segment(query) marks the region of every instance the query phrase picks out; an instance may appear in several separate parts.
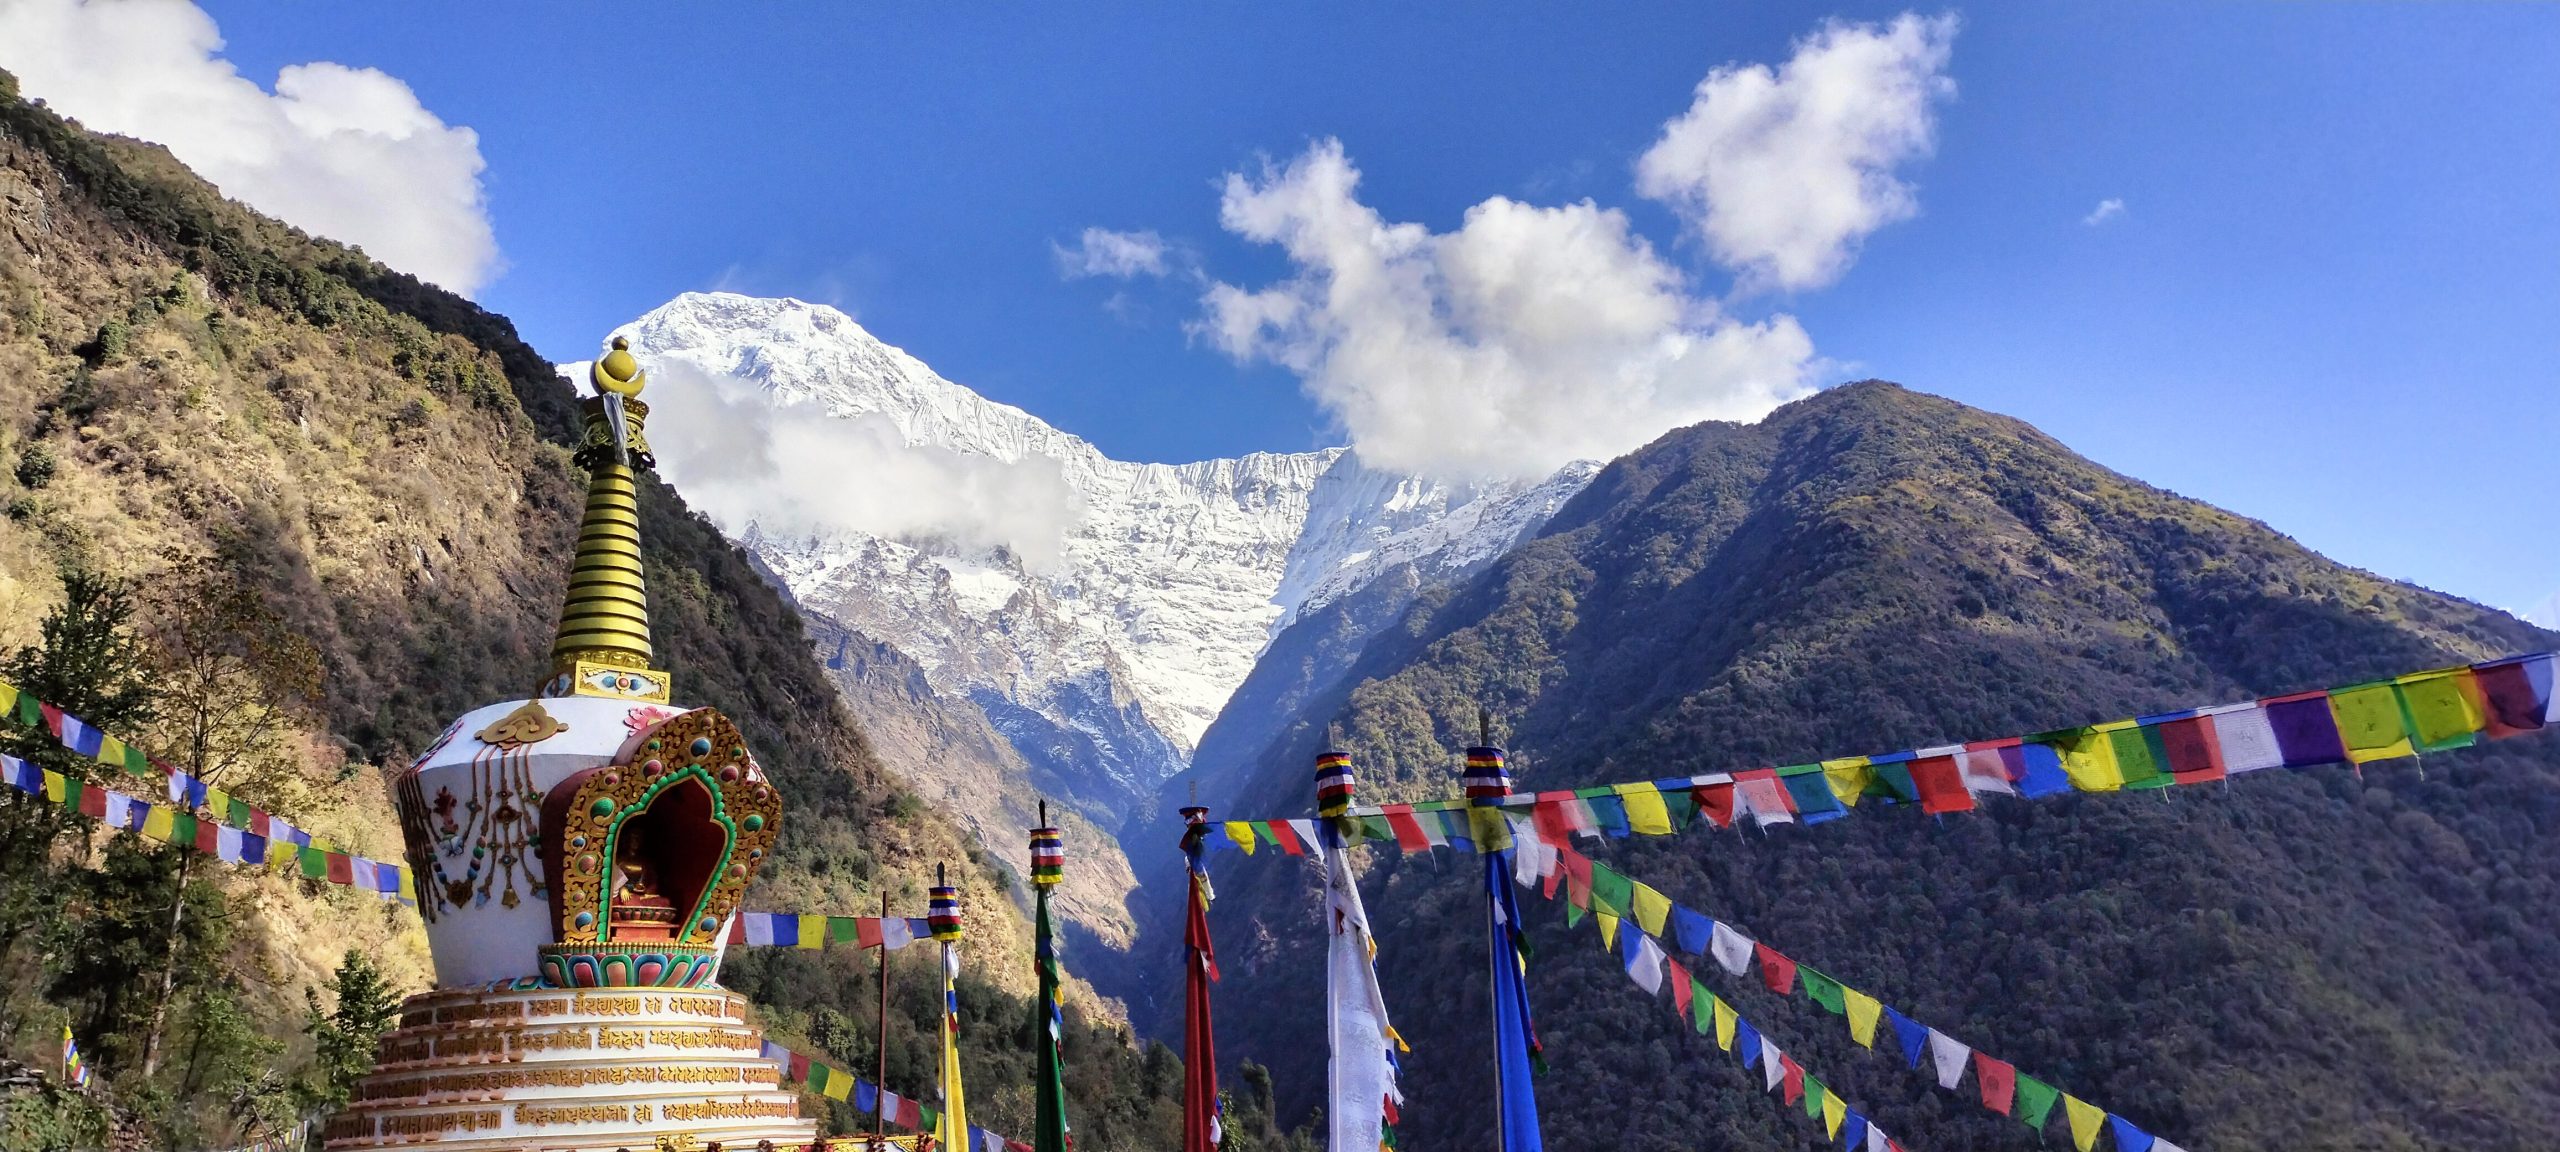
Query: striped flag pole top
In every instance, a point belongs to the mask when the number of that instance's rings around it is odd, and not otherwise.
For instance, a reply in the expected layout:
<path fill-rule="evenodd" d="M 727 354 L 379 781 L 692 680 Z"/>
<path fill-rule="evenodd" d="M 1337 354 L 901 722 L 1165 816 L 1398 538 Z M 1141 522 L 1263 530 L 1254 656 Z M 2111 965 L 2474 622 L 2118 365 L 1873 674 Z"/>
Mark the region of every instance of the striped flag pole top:
<path fill-rule="evenodd" d="M 1474 746 L 1467 749 L 1463 783 L 1466 796 L 1473 800 L 1499 799 L 1510 795 L 1513 790 L 1503 748 L 1487 746 Z"/>
<path fill-rule="evenodd" d="M 1046 825 L 1046 802 L 1041 803 L 1042 826 L 1031 830 L 1030 841 L 1035 902 L 1034 945 L 1038 987 L 1032 1021 L 1035 1041 L 1035 1122 L 1033 1152 L 1071 1152 L 1063 1072 L 1063 986 L 1057 959 L 1049 899 L 1051 890 L 1062 880 L 1064 860 L 1063 838 L 1057 828 Z"/>
<path fill-rule="evenodd" d="M 1054 887 L 1062 881 L 1065 856 L 1061 830 L 1055 827 L 1041 827 L 1030 830 L 1030 849 L 1032 864 L 1032 880 L 1035 886 L 1042 888 Z"/>
<path fill-rule="evenodd" d="M 948 942 L 961 940 L 963 933 L 959 889 L 955 887 L 934 886 L 929 889 L 928 922 L 933 939 Z"/>
<path fill-rule="evenodd" d="M 1322 817 L 1340 817 L 1347 814 L 1356 789 L 1350 752 L 1328 749 L 1317 756 L 1315 768 L 1318 815 Z"/>

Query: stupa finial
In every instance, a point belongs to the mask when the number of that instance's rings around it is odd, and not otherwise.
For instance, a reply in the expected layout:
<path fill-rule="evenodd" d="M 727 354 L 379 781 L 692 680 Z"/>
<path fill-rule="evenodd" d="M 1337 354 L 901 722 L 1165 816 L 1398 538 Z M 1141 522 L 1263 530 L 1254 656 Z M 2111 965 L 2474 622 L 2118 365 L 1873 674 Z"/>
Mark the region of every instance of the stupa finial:
<path fill-rule="evenodd" d="M 655 463 L 643 433 L 648 407 L 638 399 L 647 379 L 625 337 L 616 336 L 591 368 L 590 381 L 597 394 L 584 402 L 584 434 L 574 459 L 590 471 L 590 485 L 561 617 L 552 648 L 553 676 L 543 689 L 543 696 L 601 696 L 664 704 L 670 697 L 669 675 L 653 667 L 636 498 L 636 472 Z"/>

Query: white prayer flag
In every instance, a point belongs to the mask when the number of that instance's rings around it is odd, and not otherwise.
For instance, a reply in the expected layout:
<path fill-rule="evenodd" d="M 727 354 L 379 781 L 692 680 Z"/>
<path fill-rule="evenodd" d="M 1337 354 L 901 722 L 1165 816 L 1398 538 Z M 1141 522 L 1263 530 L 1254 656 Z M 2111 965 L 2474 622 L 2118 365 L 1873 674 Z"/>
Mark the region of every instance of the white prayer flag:
<path fill-rule="evenodd" d="M 770 946 L 773 942 L 773 915 L 768 913 L 748 912 L 740 914 L 744 924 L 745 942 L 752 946 Z"/>
<path fill-rule="evenodd" d="M 2226 773 L 2235 774 L 2282 766 L 2282 753 L 2263 708 L 2252 702 L 2208 709 Z"/>
<path fill-rule="evenodd" d="M 1766 1090 L 1777 1090 L 1785 1079 L 1783 1064 L 1784 1053 L 1763 1035 L 1761 1039 L 1761 1061 L 1766 1080 Z"/>
<path fill-rule="evenodd" d="M 1650 994 L 1659 994 L 1664 978 L 1664 953 L 1652 937 L 1639 933 L 1634 955 L 1628 964 L 1627 971 L 1637 984 Z"/>
<path fill-rule="evenodd" d="M 1744 975 L 1754 950 L 1754 942 L 1722 922 L 1714 922 L 1711 933 L 1710 950 L 1717 962 L 1731 974 L 1737 976 Z"/>
<path fill-rule="evenodd" d="M 1387 1101 L 1402 1102 L 1390 1054 L 1396 1044 L 1373 963 L 1375 945 L 1347 850 L 1337 844 L 1323 849 L 1325 869 L 1325 922 L 1328 933 L 1327 968 L 1328 1101 L 1326 1111 L 1330 1149 L 1380 1149 L 1385 1133 Z"/>
<path fill-rule="evenodd" d="M 1999 749 L 1960 750 L 1958 761 L 1964 786 L 1972 793 L 2012 795 L 2016 794 Z"/>
<path fill-rule="evenodd" d="M 902 949 L 914 940 L 914 929 L 911 919 L 892 917 L 881 919 L 881 934 L 884 950 L 893 951 Z"/>
<path fill-rule="evenodd" d="M 1968 1046 L 1933 1028 L 1928 1031 L 1928 1039 L 1940 1087 L 1950 1090 L 1957 1090 L 1972 1053 Z"/>

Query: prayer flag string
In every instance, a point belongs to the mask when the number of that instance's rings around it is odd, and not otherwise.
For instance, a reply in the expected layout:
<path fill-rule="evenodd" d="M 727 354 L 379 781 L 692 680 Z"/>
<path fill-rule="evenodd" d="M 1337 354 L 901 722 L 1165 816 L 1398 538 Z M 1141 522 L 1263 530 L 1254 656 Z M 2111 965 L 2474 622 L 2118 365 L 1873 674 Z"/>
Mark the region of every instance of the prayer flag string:
<path fill-rule="evenodd" d="M 1862 801 L 1917 806 L 1931 815 L 1973 811 L 1987 794 L 2035 799 L 2064 793 L 2145 790 L 2211 782 L 2266 769 L 2366 763 L 2458 748 L 2560 726 L 2560 694 L 2554 691 L 2555 654 L 2545 652 L 2429 670 L 2354 685 L 2166 712 L 2048 732 L 1792 765 L 1502 796 L 1467 796 L 1405 804 L 1345 807 L 1328 821 L 1351 843 L 1373 842 L 1410 852 L 1445 846 L 1490 853 L 1509 845 L 1503 820 L 1485 821 L 1487 807 L 1530 820 L 1545 838 L 1674 834 L 1700 819 L 1727 828 L 1746 816 L 1759 826 L 1841 819 Z M 1317 840 L 1315 819 L 1224 821 L 1220 841 L 1251 854 L 1266 846 L 1303 856 Z"/>
<path fill-rule="evenodd" d="M 1548 842 L 1539 873 L 1524 868 L 1514 879 L 1568 901 L 1572 920 L 1589 913 L 1606 938 L 1614 934 L 1622 944 L 1627 970 L 1639 985 L 1655 991 L 1668 978 L 1676 1001 L 1694 1002 L 1709 993 L 1676 958 L 1683 954 L 1710 961 L 1738 979 L 1756 966 L 1765 986 L 1783 998 L 1800 991 L 1806 999 L 1844 1020 L 1853 1041 L 1872 1050 L 1884 1032 L 1912 1070 L 1922 1069 L 1924 1058 L 1940 1089 L 1958 1093 L 1970 1071 L 1980 1105 L 2042 1131 L 2056 1103 L 2063 1104 L 2078 1152 L 2091 1152 L 2101 1124 L 2123 1152 L 2184 1152 L 2177 1145 L 2149 1134 L 2124 1117 L 2094 1106 L 1967 1044 L 1739 931 L 1729 922 L 1707 917 L 1563 844 Z M 1664 939 L 1676 940 L 1677 950 L 1661 945 Z"/>

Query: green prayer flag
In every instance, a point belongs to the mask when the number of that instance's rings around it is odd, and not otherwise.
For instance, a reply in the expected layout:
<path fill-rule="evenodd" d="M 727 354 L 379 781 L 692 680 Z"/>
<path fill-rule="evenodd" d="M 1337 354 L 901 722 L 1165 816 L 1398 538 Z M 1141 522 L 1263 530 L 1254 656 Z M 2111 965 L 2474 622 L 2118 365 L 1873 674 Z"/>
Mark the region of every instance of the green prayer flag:
<path fill-rule="evenodd" d="M 41 703 L 34 697 L 21 692 L 17 699 L 16 715 L 19 722 L 30 727 L 43 727 Z"/>
<path fill-rule="evenodd" d="M 2017 1109 L 2015 1114 L 2032 1128 L 2041 1130 L 2059 1098 L 2058 1090 L 2024 1073 L 2015 1075 L 2014 1093 Z"/>
<path fill-rule="evenodd" d="M 1694 820 L 1697 808 L 1694 793 L 1686 789 L 1661 791 L 1660 797 L 1671 825 L 1675 832 L 1686 829 Z"/>
<path fill-rule="evenodd" d="M 255 818 L 252 806 L 237 797 L 231 797 L 228 802 L 226 815 L 228 824 L 245 829 L 253 827 Z"/>
<path fill-rule="evenodd" d="M 191 848 L 195 845 L 198 835 L 198 818 L 191 813 L 184 811 L 175 811 L 172 816 L 171 843 Z"/>
<path fill-rule="evenodd" d="M 1381 814 L 1363 816 L 1359 818 L 1363 831 L 1368 839 L 1384 842 L 1392 842 L 1396 840 L 1396 835 L 1387 817 Z"/>
<path fill-rule="evenodd" d="M 1585 903 L 1568 901 L 1566 912 L 1569 927 L 1577 926 L 1588 912 Z"/>
<path fill-rule="evenodd" d="M 2398 682 L 2402 705 L 2421 751 L 2443 751 L 2473 745 L 2486 719 L 2474 673 L 2468 667 L 2440 673 L 2423 673 L 2401 677 Z"/>
<path fill-rule="evenodd" d="M 1826 1090 L 1822 1082 L 1807 1074 L 1803 1079 L 1804 1092 L 1802 1101 L 1806 1116 L 1819 1118 L 1822 1114 Z"/>
<path fill-rule="evenodd" d="M 2116 764 L 2124 787 L 2131 789 L 2156 788 L 2173 783 L 2164 766 L 2167 762 L 2164 752 L 2155 744 L 2151 726 L 2137 724 L 2105 732 L 2113 747 Z"/>
<path fill-rule="evenodd" d="M 1708 1034 L 1713 1026 L 1713 996 L 1695 977 L 1691 977 L 1690 1002 L 1696 1031 L 1702 1035 Z"/>
<path fill-rule="evenodd" d="M 1864 795 L 1905 804 L 1919 803 L 1918 790 L 1909 770 L 1908 762 L 1869 764 L 1869 776 Z"/>
<path fill-rule="evenodd" d="M 824 1095 L 828 1080 L 832 1071 L 828 1066 L 811 1061 L 803 1083 L 806 1090 Z"/>
<path fill-rule="evenodd" d="M 1592 897 L 1599 910 L 1623 916 L 1629 913 L 1632 907 L 1634 891 L 1632 880 L 1604 864 L 1595 861 L 1592 865 Z"/>
<path fill-rule="evenodd" d="M 148 756 L 138 748 L 128 745 L 124 746 L 123 766 L 128 773 L 138 775 L 150 773 L 152 769 Z"/>
<path fill-rule="evenodd" d="M 1835 1015 L 1845 1015 L 1847 1008 L 1842 984 L 1806 965 L 1799 963 L 1797 970 L 1809 999 Z"/>
<path fill-rule="evenodd" d="M 859 944 L 859 918 L 847 916 L 829 916 L 827 920 L 827 933 L 829 942 L 839 944 Z"/>
<path fill-rule="evenodd" d="M 301 874 L 306 878 L 318 880 L 327 878 L 327 853 L 312 847 L 304 846 L 299 848 L 298 856 Z"/>

